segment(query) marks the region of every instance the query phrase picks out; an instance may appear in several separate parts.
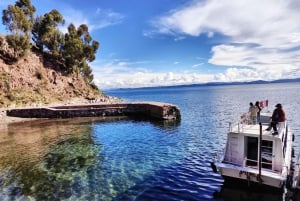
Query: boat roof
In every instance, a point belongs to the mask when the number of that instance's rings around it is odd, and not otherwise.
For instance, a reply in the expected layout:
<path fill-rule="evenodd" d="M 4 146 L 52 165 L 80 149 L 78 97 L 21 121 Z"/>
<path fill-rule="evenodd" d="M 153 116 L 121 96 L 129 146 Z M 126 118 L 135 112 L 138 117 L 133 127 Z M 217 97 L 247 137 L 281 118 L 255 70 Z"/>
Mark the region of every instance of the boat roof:
<path fill-rule="evenodd" d="M 237 124 L 231 127 L 229 133 L 243 135 L 248 136 L 259 137 L 260 133 L 260 124 L 253 124 L 237 123 Z M 269 123 L 262 123 L 262 137 L 266 139 L 279 139 L 281 140 L 285 132 L 284 131 L 286 126 L 286 122 L 279 122 L 278 125 L 278 133 L 280 133 L 276 135 L 272 135 L 274 131 L 272 129 L 271 131 L 265 130 L 269 127 Z"/>

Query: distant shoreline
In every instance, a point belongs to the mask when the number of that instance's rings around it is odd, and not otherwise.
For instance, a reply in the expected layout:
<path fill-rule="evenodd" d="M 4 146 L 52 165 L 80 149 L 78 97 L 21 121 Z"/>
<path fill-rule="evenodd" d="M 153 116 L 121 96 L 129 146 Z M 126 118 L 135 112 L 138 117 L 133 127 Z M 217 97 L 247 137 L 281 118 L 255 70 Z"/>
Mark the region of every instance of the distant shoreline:
<path fill-rule="evenodd" d="M 213 86 L 226 86 L 245 85 L 264 84 L 275 84 L 294 83 L 300 83 L 300 78 L 295 78 L 293 79 L 284 79 L 269 81 L 259 80 L 255 81 L 243 82 L 212 82 L 206 83 L 186 84 L 175 85 L 157 86 L 139 87 L 127 88 L 129 87 L 121 88 L 114 88 L 103 90 L 104 91 L 124 90 L 132 90 L 147 89 L 166 88 L 194 87 L 200 86 L 198 87 Z"/>

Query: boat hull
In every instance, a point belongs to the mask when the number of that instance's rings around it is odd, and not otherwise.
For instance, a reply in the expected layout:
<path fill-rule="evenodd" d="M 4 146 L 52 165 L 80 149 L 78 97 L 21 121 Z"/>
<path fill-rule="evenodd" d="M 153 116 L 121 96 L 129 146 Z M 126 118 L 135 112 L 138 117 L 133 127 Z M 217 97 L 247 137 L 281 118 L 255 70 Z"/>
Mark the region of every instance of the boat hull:
<path fill-rule="evenodd" d="M 218 163 L 214 165 L 216 165 L 218 171 L 224 178 L 226 183 L 227 182 L 233 182 L 233 181 L 238 184 L 240 184 L 240 183 L 236 181 L 240 181 L 244 183 L 245 184 L 253 186 L 257 186 L 257 184 L 260 184 L 266 187 L 270 187 L 279 189 L 283 188 L 284 185 L 286 180 L 286 175 L 281 175 L 264 171 L 263 170 L 260 177 L 257 169 L 248 168 L 244 167 L 240 167 L 229 164 L 219 163 Z"/>

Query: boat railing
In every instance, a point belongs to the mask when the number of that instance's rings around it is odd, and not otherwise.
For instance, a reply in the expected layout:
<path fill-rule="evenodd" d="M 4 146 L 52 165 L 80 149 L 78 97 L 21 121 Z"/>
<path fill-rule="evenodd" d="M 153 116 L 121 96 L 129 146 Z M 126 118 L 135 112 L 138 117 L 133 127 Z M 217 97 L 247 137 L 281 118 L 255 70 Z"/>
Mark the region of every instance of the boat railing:
<path fill-rule="evenodd" d="M 235 122 L 230 122 L 229 125 L 229 132 L 234 132 L 232 131 L 239 132 L 237 133 L 243 132 L 244 128 L 244 125 L 248 125 L 243 122 L 237 121 Z"/>
<path fill-rule="evenodd" d="M 278 122 L 277 127 L 279 133 L 287 131 L 286 130 L 287 122 L 285 121 L 283 122 Z"/>
<path fill-rule="evenodd" d="M 229 123 L 229 132 L 234 132 L 232 131 L 239 132 L 243 132 L 243 129 L 245 125 L 252 125 L 258 123 L 256 122 L 253 123 L 250 117 L 250 113 L 249 112 L 245 112 L 238 118 L 240 119 L 235 120 L 234 123 Z M 261 120 L 259 122 L 263 125 L 268 125 L 272 122 L 271 121 L 270 113 L 263 113 L 265 114 L 260 117 Z M 283 130 L 285 130 L 287 125 L 286 122 L 286 121 L 282 122 L 279 122 L 277 126 L 279 133 Z"/>
<path fill-rule="evenodd" d="M 251 124 L 250 116 L 248 112 L 244 113 L 243 113 L 237 120 L 232 123 L 231 121 L 229 124 L 229 132 L 233 132 L 234 131 L 239 132 L 243 132 L 244 125 L 248 125 Z"/>
<path fill-rule="evenodd" d="M 233 122 L 235 123 L 230 122 L 229 125 L 229 132 L 233 132 L 233 131 L 237 132 L 241 132 L 243 129 L 243 124 L 242 124 L 239 122 Z"/>

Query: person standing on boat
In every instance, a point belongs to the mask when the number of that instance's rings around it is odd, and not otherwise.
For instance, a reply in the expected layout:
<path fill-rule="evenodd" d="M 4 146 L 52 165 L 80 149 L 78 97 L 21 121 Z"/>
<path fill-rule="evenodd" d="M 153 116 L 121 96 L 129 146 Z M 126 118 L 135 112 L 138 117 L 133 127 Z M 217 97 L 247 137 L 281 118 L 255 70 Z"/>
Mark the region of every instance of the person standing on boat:
<path fill-rule="evenodd" d="M 250 117 L 250 124 L 256 124 L 257 118 L 258 108 L 256 106 L 255 107 L 251 101 L 250 103 L 249 111 Z"/>
<path fill-rule="evenodd" d="M 255 105 L 258 109 L 257 116 L 257 122 L 260 122 L 260 113 L 262 109 L 260 106 L 260 105 L 259 101 L 256 101 Z"/>
<path fill-rule="evenodd" d="M 278 133 L 277 128 L 277 124 L 280 122 L 284 122 L 286 120 L 285 111 L 283 109 L 281 104 L 280 103 L 276 105 L 271 118 L 271 123 L 267 129 L 265 130 L 269 131 L 273 128 L 274 133 L 273 131 L 272 135 L 277 135 Z"/>

